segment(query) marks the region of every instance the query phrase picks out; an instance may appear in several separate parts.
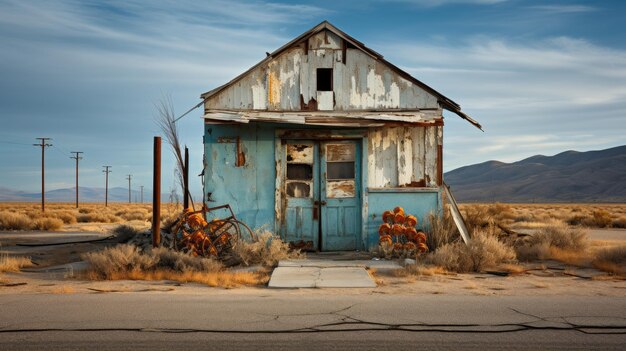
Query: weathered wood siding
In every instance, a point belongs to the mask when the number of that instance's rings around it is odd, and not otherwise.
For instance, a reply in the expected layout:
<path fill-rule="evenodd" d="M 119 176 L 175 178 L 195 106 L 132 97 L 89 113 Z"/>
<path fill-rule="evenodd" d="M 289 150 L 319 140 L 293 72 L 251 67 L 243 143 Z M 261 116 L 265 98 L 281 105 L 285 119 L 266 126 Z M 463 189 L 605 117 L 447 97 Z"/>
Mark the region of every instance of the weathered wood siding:
<path fill-rule="evenodd" d="M 333 111 L 392 109 L 436 109 L 440 107 L 436 97 L 400 75 L 390 67 L 360 50 L 343 43 L 343 39 L 326 30 L 311 37 L 306 41 L 290 48 L 271 60 L 255 68 L 233 84 L 212 96 L 205 103 L 205 110 L 246 110 L 299 111 L 305 109 L 317 109 L 318 92 L 317 87 L 317 68 L 333 68 Z"/>
<path fill-rule="evenodd" d="M 414 127 L 385 127 L 370 130 L 368 134 L 368 188 L 418 187 L 420 186 L 437 187 L 440 183 L 442 175 L 440 174 L 438 160 L 442 160 L 438 155 L 439 145 L 442 145 L 443 133 L 443 126 Z"/>

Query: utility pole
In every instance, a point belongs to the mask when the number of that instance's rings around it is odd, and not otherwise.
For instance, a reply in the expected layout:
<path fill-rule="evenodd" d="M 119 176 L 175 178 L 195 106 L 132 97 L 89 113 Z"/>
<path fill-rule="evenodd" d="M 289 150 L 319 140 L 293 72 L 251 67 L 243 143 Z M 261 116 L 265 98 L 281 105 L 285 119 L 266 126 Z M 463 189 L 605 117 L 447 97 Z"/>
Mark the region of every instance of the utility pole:
<path fill-rule="evenodd" d="M 128 174 L 126 179 L 128 180 L 129 192 L 128 193 L 128 200 L 130 204 L 131 202 L 131 181 L 132 175 L 130 174 Z"/>
<path fill-rule="evenodd" d="M 143 192 L 144 186 L 142 185 L 140 186 L 141 190 L 141 195 L 140 200 L 141 198 L 141 203 L 145 202 L 143 200 Z"/>
<path fill-rule="evenodd" d="M 45 212 L 45 157 L 45 147 L 49 147 L 53 145 L 48 143 L 47 144 L 47 140 L 53 140 L 50 138 L 37 138 L 35 139 L 40 140 L 40 144 L 34 144 L 32 145 L 41 147 L 42 151 L 42 162 L 41 160 L 42 168 L 42 173 L 41 185 L 42 189 L 41 194 L 41 201 L 42 212 Z"/>
<path fill-rule="evenodd" d="M 70 157 L 71 159 L 75 159 L 76 161 L 76 208 L 78 208 L 79 198 L 79 190 L 78 177 L 79 173 L 78 172 L 78 168 L 79 160 L 83 158 L 79 156 L 84 152 L 69 152 L 76 155 Z"/>
<path fill-rule="evenodd" d="M 113 171 L 110 171 L 111 166 L 102 166 L 106 169 L 102 171 L 102 172 L 106 174 L 105 187 L 105 207 L 109 206 L 108 205 L 108 175 Z"/>

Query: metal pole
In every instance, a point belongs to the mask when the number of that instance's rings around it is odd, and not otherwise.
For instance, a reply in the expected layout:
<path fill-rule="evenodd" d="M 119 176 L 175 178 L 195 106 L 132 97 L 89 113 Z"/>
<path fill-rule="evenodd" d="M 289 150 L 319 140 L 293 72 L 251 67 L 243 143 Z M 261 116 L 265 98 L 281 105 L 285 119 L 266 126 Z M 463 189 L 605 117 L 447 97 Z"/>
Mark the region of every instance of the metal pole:
<path fill-rule="evenodd" d="M 76 208 L 80 207 L 79 206 L 79 189 L 78 176 L 79 178 L 78 168 L 79 160 L 83 158 L 79 156 L 84 152 L 70 152 L 76 155 L 69 158 L 77 160 L 76 161 Z"/>
<path fill-rule="evenodd" d="M 183 174 L 184 180 L 184 190 L 183 188 L 184 196 L 184 201 L 183 208 L 186 209 L 189 207 L 189 154 L 188 149 L 185 145 L 184 166 Z"/>
<path fill-rule="evenodd" d="M 158 247 L 160 243 L 160 221 L 161 199 L 161 137 L 154 136 L 153 167 L 153 208 L 152 231 L 152 237 L 153 247 Z"/>
<path fill-rule="evenodd" d="M 42 160 L 41 158 L 42 172 L 41 185 L 42 189 L 41 196 L 41 204 L 42 212 L 45 212 L 45 147 L 49 147 L 53 145 L 51 144 L 46 143 L 46 140 L 53 140 L 50 138 L 37 138 L 35 139 L 40 140 L 40 144 L 32 144 L 35 146 L 40 146 L 42 149 Z"/>
<path fill-rule="evenodd" d="M 108 207 L 108 176 L 111 171 L 109 169 L 112 167 L 110 166 L 102 166 L 106 169 L 102 171 L 106 174 L 105 181 L 105 207 Z"/>
<path fill-rule="evenodd" d="M 142 185 L 140 186 L 141 192 L 140 200 L 142 204 L 144 202 L 143 197 L 143 192 L 144 186 Z"/>

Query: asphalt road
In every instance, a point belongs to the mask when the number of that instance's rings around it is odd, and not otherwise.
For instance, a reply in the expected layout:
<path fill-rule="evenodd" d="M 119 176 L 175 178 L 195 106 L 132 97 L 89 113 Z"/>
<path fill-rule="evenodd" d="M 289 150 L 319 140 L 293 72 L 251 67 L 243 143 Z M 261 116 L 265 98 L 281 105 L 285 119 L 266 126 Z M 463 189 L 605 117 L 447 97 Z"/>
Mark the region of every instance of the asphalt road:
<path fill-rule="evenodd" d="M 204 349 L 227 350 L 411 350 L 421 349 L 444 350 L 525 350 L 529 349 L 598 350 L 623 350 L 626 343 L 626 297 L 530 296 L 389 295 L 352 293 L 345 290 L 282 291 L 272 290 L 223 290 L 199 288 L 178 292 L 150 292 L 52 295 L 46 294 L 0 295 L 0 350 L 78 350 L 82 349 L 99 350 L 127 349 L 140 350 Z"/>

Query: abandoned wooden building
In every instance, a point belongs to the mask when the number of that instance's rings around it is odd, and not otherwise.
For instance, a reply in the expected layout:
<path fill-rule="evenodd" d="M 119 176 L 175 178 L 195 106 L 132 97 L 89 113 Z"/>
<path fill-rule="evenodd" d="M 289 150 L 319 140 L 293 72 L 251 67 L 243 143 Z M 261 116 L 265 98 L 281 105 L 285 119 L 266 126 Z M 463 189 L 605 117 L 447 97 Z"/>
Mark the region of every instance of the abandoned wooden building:
<path fill-rule="evenodd" d="M 268 55 L 259 63 L 229 82 L 201 95 L 204 102 L 204 195 L 208 206 L 230 204 L 239 218 L 253 228 L 264 228 L 280 235 L 285 241 L 303 244 L 310 249 L 323 251 L 344 250 L 369 250 L 378 245 L 378 229 L 383 211 L 400 206 L 424 223 L 430 212 L 441 212 L 443 184 L 443 109 L 451 111 L 480 129 L 479 124 L 461 111 L 459 105 L 387 61 L 379 54 L 325 21 Z"/>

